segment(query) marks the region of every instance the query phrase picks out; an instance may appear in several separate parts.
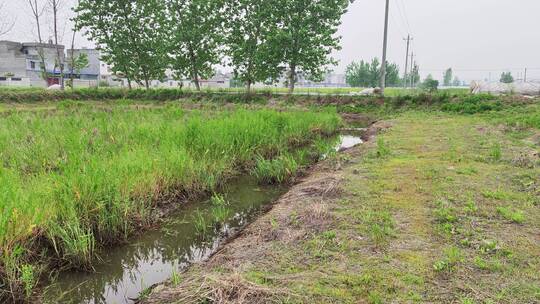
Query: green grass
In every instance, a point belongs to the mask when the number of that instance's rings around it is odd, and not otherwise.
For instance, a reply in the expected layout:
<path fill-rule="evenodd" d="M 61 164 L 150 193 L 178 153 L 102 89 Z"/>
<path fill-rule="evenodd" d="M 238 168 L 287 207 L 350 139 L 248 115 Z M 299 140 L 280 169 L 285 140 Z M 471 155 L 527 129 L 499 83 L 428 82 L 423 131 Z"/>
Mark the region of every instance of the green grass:
<path fill-rule="evenodd" d="M 372 141 L 321 165 L 325 169 L 308 178 L 289 199 L 250 227 L 254 234 L 246 234 L 214 258 L 225 263 L 212 263 L 192 268 L 183 277 L 194 282 L 167 290 L 163 294 L 169 296 L 158 303 L 179 303 L 188 296 L 201 296 L 201 302 L 222 294 L 224 281 L 235 287 L 235 295 L 254 290 L 273 290 L 268 294 L 261 294 L 262 302 L 291 303 L 538 303 L 540 299 L 540 275 L 537 269 L 540 264 L 540 245 L 537 238 L 540 221 L 540 214 L 537 204 L 540 170 L 538 165 L 528 167 L 518 166 L 511 160 L 525 151 L 537 151 L 539 147 L 534 138 L 540 134 L 538 130 L 512 127 L 502 115 L 510 111 L 526 113 L 536 104 L 524 104 L 515 107 L 501 99 L 502 110 L 472 113 L 443 111 L 439 103 L 428 109 L 401 110 L 391 114 L 390 129 L 377 135 L 379 139 Z M 313 185 L 329 175 L 336 174 L 340 183 L 339 195 L 319 195 Z M 314 209 L 317 204 L 326 204 L 328 222 L 313 224 L 306 210 Z M 250 283 L 238 288 L 230 278 L 239 276 Z M 210 278 L 219 283 L 212 283 L 201 293 L 201 286 Z M 424 103 L 411 99 L 407 105 Z"/>
<path fill-rule="evenodd" d="M 0 246 L 1 250 L 0 263 L 2 285 L 16 289 L 19 280 L 8 279 L 8 273 L 27 281 L 32 273 L 21 265 L 33 260 L 33 255 L 49 245 L 55 258 L 71 266 L 84 267 L 92 263 L 97 247 L 124 239 L 140 227 L 150 224 L 153 220 L 152 211 L 169 198 L 195 195 L 214 190 L 228 179 L 242 171 L 250 172 L 260 162 L 273 159 L 282 151 L 294 151 L 297 146 L 316 142 L 323 137 L 334 133 L 340 124 L 338 116 L 333 112 L 276 111 L 272 110 L 188 111 L 174 105 L 158 108 L 138 109 L 120 106 L 101 108 L 86 104 L 64 102 L 54 111 L 14 111 L 0 117 L 0 213 Z M 28 251 L 39 238 L 41 246 Z M 225 212 L 218 210 L 215 216 L 220 216 Z"/>

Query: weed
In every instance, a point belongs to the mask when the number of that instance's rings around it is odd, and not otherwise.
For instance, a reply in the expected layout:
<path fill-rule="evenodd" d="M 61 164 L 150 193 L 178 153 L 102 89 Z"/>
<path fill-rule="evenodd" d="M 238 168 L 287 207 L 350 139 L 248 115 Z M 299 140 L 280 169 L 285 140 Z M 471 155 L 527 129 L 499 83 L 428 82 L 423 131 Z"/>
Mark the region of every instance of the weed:
<path fill-rule="evenodd" d="M 230 213 L 230 209 L 228 209 L 226 205 L 216 205 L 218 206 L 214 206 L 211 210 L 212 216 L 215 222 L 215 223 L 220 224 L 226 221 L 229 217 Z"/>
<path fill-rule="evenodd" d="M 171 276 L 171 282 L 173 285 L 174 286 L 178 286 L 181 282 L 182 281 L 180 273 L 176 270 L 176 267 L 173 267 L 173 270 Z"/>
<path fill-rule="evenodd" d="M 455 247 L 450 247 L 445 250 L 444 255 L 444 259 L 438 261 L 434 263 L 433 267 L 435 271 L 439 272 L 448 271 L 448 272 L 453 271 L 456 266 L 463 261 L 463 254 L 459 248 Z"/>
<path fill-rule="evenodd" d="M 379 137 L 377 140 L 377 147 L 376 154 L 378 158 L 383 158 L 389 155 L 390 153 L 390 149 L 388 148 L 386 143 L 382 137 Z"/>
<path fill-rule="evenodd" d="M 515 210 L 510 207 L 506 207 L 500 206 L 502 207 L 497 207 L 497 213 L 507 220 L 519 224 L 523 224 L 525 220 L 525 215 L 523 211 L 519 210 Z"/>
<path fill-rule="evenodd" d="M 481 242 L 479 249 L 482 254 L 490 254 L 496 252 L 496 251 L 498 248 L 497 242 L 492 240 L 485 240 Z"/>
<path fill-rule="evenodd" d="M 210 226 L 203 212 L 197 209 L 192 218 L 196 231 L 201 235 L 202 235 L 206 234 Z"/>
<path fill-rule="evenodd" d="M 467 214 L 474 214 L 478 211 L 478 207 L 476 203 L 471 199 L 469 199 L 465 205 L 464 210 Z"/>
<path fill-rule="evenodd" d="M 31 265 L 25 264 L 21 266 L 21 280 L 23 283 L 24 288 L 26 297 L 30 298 L 31 295 L 34 287 L 36 283 L 37 278 L 34 271 L 34 267 Z"/>
<path fill-rule="evenodd" d="M 489 155 L 490 159 L 494 162 L 499 162 L 502 158 L 502 149 L 500 144 L 498 143 L 497 143 L 490 148 L 490 152 Z"/>
<path fill-rule="evenodd" d="M 210 201 L 213 206 L 225 206 L 230 204 L 226 201 L 226 200 L 224 196 L 216 193 L 214 194 L 213 194 Z"/>
<path fill-rule="evenodd" d="M 287 181 L 294 176 L 299 168 L 298 164 L 292 155 L 288 154 L 284 154 L 273 160 L 267 160 L 259 156 L 257 158 L 255 167 L 252 171 L 252 173 L 260 182 L 269 184 L 278 183 L 283 183 Z"/>
<path fill-rule="evenodd" d="M 368 230 L 367 231 L 374 243 L 378 246 L 385 244 L 389 237 L 394 236 L 394 228 L 395 224 L 393 219 L 391 215 L 388 211 L 382 210 L 369 210 L 362 215 L 362 219 L 366 226 Z"/>
<path fill-rule="evenodd" d="M 511 195 L 507 192 L 503 190 L 499 189 L 494 191 L 488 190 L 483 191 L 482 194 L 485 198 L 499 200 L 506 200 L 510 199 Z"/>

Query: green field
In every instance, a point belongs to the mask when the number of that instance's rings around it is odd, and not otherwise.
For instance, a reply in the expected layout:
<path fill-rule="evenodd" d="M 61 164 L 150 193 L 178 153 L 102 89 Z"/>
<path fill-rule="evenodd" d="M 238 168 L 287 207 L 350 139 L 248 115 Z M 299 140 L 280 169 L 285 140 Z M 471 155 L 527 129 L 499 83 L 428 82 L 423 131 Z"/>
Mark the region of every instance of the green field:
<path fill-rule="evenodd" d="M 365 243 L 352 245 L 388 249 L 397 234 L 399 242 L 415 236 L 416 230 L 407 231 L 402 240 L 394 227 L 410 212 L 449 215 L 468 220 L 496 216 L 532 229 L 538 224 L 537 204 L 534 200 L 539 164 L 530 153 L 539 147 L 540 105 L 537 100 L 444 92 L 436 94 L 398 95 L 394 97 L 305 96 L 280 98 L 263 94 L 249 97 L 207 94 L 191 99 L 171 90 L 132 91 L 134 99 L 112 99 L 118 91 L 79 90 L 77 100 L 13 102 L 0 103 L 0 213 L 0 289 L 4 298 L 21 299 L 34 294 L 48 272 L 66 268 L 91 269 L 99 250 L 126 240 L 137 231 L 155 224 L 161 213 L 176 202 L 212 193 L 231 178 L 243 174 L 251 174 L 263 183 L 286 182 L 302 168 L 329 151 L 324 139 L 335 133 L 342 124 L 338 114 L 361 114 L 389 121 L 395 126 L 366 152 L 368 158 L 343 156 L 329 159 L 330 163 L 347 164 L 349 181 L 335 211 L 342 224 L 329 232 L 348 239 L 357 230 L 368 237 Z M 329 299 L 346 302 L 370 298 L 374 304 L 397 298 L 384 287 L 396 274 L 382 267 L 385 257 L 351 255 L 347 248 L 339 247 L 341 255 L 352 263 L 369 260 L 365 266 L 376 278 L 367 285 L 373 294 L 362 292 L 331 295 L 323 286 L 308 284 L 310 300 L 322 303 Z M 411 264 L 413 274 L 431 284 L 438 274 L 430 272 L 432 266 L 445 271 L 463 264 L 445 259 L 445 251 L 461 245 L 453 239 L 445 239 L 444 229 L 462 229 L 452 220 L 449 225 L 429 225 L 438 219 L 429 215 L 419 227 L 441 254 L 429 254 L 427 264 Z M 268 255 L 277 254 L 286 259 L 276 261 L 267 273 L 247 272 L 245 278 L 259 285 L 261 276 L 274 276 L 283 271 L 289 252 L 311 261 L 309 266 L 325 274 L 344 266 L 320 263 L 319 255 L 333 255 L 334 248 L 312 250 L 312 245 L 331 242 L 315 234 L 313 241 L 276 249 Z M 468 195 L 485 204 L 486 212 L 472 216 L 459 213 L 468 206 L 459 192 L 468 181 L 475 184 L 484 199 L 468 190 Z M 531 177 L 533 181 L 521 197 L 509 180 L 518 175 Z M 498 226 L 507 222 L 493 221 L 476 238 L 490 241 Z M 512 274 L 528 275 L 529 268 L 513 264 L 500 280 L 505 283 Z M 432 292 L 431 285 L 399 289 L 413 297 Z M 506 238 L 498 241 L 523 259 L 528 256 Z M 357 180 L 352 171 L 369 173 L 370 184 Z M 534 288 L 521 294 L 509 293 L 525 300 L 534 299 Z M 477 259 L 467 248 L 460 248 L 459 254 L 469 256 L 480 264 L 482 256 Z M 41 92 L 10 92 L 15 99 Z M 290 294 L 296 294 L 305 281 L 295 281 Z M 439 200 L 450 201 L 459 196 L 457 205 L 436 204 Z M 430 196 L 418 196 L 415 186 L 428 191 Z M 359 280 L 363 278 L 339 276 L 330 280 Z M 522 283 L 536 282 L 537 277 L 529 276 Z M 99 99 L 79 100 L 102 93 Z M 496 186 L 490 178 L 504 178 Z M 394 195 L 384 189 L 402 189 Z M 351 196 L 367 198 L 353 202 Z M 423 179 L 425 174 L 437 180 Z M 402 199 L 411 203 L 405 208 Z"/>
<path fill-rule="evenodd" d="M 90 267 L 98 247 L 123 240 L 137 229 L 153 223 L 157 207 L 169 201 L 177 201 L 212 191 L 232 177 L 242 172 L 252 172 L 262 179 L 285 179 L 278 174 L 295 174 L 292 170 L 265 172 L 265 161 L 272 159 L 286 167 L 297 167 L 308 161 L 308 154 L 297 153 L 299 148 L 315 144 L 325 136 L 335 133 L 341 121 L 335 112 L 278 111 L 261 109 L 225 109 L 184 110 L 180 105 L 154 106 L 115 105 L 99 107 L 89 104 L 66 101 L 49 108 L 35 110 L 9 109 L 0 117 L 0 199 L 2 216 L 0 220 L 0 272 L 3 290 L 7 295 L 25 290 L 30 293 L 41 272 L 47 269 L 49 260 L 71 267 Z"/>
<path fill-rule="evenodd" d="M 248 228 L 241 236 L 214 256 L 210 263 L 195 265 L 177 279 L 144 294 L 145 304 L 168 303 L 204 303 L 213 299 L 225 299 L 234 303 L 455 303 L 463 304 L 520 303 L 540 303 L 540 240 L 537 235 L 540 228 L 540 105 L 538 101 L 519 98 L 496 98 L 492 96 L 470 96 L 450 101 L 440 96 L 430 96 L 428 108 L 420 99 L 395 100 L 385 105 L 357 104 L 340 107 L 340 111 L 378 114 L 383 120 L 378 124 L 387 128 L 370 142 L 322 163 L 312 178 L 294 188 L 283 202 Z"/>

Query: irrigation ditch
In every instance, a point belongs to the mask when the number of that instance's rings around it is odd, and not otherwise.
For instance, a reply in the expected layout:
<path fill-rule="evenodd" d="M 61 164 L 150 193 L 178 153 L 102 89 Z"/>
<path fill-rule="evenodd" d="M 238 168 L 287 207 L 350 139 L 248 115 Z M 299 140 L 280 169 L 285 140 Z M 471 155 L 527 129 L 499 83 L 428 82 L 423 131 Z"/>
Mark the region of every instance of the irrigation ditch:
<path fill-rule="evenodd" d="M 143 232 L 129 240 L 129 243 L 102 250 L 99 254 L 101 261 L 89 272 L 74 270 L 61 271 L 43 288 L 37 301 L 44 303 L 133 303 L 142 295 L 161 283 L 175 277 L 194 263 L 202 262 L 208 259 L 224 245 L 235 238 L 242 229 L 272 208 L 273 204 L 292 187 L 293 183 L 262 184 L 252 176 L 245 174 L 230 180 L 215 196 L 191 201 L 175 210 L 166 212 L 164 222 L 156 229 Z M 366 127 L 374 121 L 361 115 L 350 115 L 343 118 L 349 127 L 340 130 L 339 134 L 328 139 L 328 143 L 334 147 L 332 151 L 341 152 L 361 144 L 374 133 Z M 325 159 L 327 155 L 319 155 L 319 160 Z"/>

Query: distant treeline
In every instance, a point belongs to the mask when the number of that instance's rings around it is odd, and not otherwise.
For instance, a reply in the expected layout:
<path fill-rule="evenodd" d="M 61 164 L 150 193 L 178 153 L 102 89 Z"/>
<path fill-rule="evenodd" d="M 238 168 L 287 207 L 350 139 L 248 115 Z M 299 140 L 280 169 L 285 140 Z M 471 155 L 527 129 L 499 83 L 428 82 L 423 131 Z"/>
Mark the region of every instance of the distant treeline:
<path fill-rule="evenodd" d="M 381 61 L 375 57 L 369 62 L 362 60 L 359 63 L 353 62 L 347 66 L 346 73 L 346 83 L 353 87 L 373 88 L 379 86 L 381 73 Z M 400 78 L 400 72 L 398 64 L 387 62 L 386 67 L 386 85 L 392 87 L 401 86 L 404 84 L 409 84 L 414 87 L 420 80 L 419 69 L 418 65 L 415 64 L 411 72 L 407 74 L 404 78 Z"/>
<path fill-rule="evenodd" d="M 321 80 L 328 66 L 336 63 L 329 55 L 339 47 L 340 39 L 336 34 L 342 16 L 348 8 L 349 0 L 129 0 L 81 0 L 75 10 L 77 14 L 75 21 L 78 29 L 99 46 L 104 55 L 103 60 L 111 65 L 116 76 L 127 79 L 129 86 L 133 82 L 149 87 L 151 79 L 164 79 L 166 69 L 171 69 L 177 78 L 189 78 L 200 89 L 200 79 L 210 78 L 214 72 L 214 67 L 219 64 L 226 64 L 233 68 L 235 77 L 246 85 L 247 91 L 256 82 L 277 82 L 283 75 L 287 75 L 287 84 L 292 92 L 299 75 L 312 80 Z"/>

